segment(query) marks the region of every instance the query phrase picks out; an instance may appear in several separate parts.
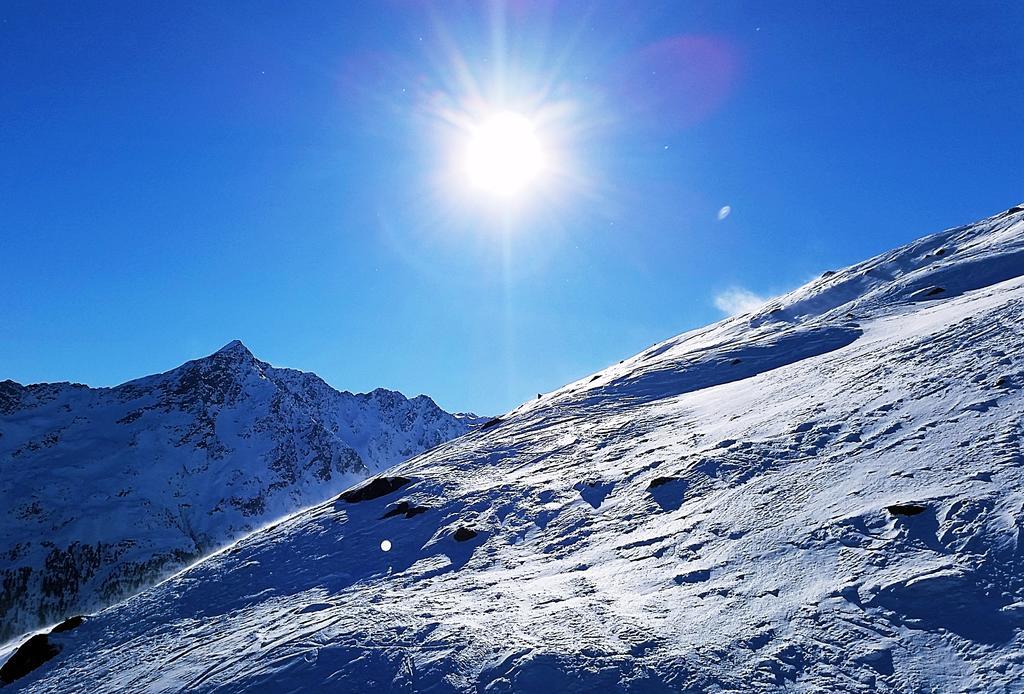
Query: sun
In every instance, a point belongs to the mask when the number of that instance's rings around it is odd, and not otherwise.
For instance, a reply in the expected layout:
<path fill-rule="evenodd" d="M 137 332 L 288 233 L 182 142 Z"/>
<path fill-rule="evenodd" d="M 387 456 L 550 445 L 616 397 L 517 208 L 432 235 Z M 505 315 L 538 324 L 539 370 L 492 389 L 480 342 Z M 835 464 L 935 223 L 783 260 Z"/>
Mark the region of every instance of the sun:
<path fill-rule="evenodd" d="M 535 124 L 522 114 L 509 111 L 504 111 L 489 116 L 471 129 L 465 153 L 465 169 L 469 183 L 476 189 L 501 197 L 510 197 L 524 190 L 543 173 L 546 163 L 542 145 L 537 135 Z"/>

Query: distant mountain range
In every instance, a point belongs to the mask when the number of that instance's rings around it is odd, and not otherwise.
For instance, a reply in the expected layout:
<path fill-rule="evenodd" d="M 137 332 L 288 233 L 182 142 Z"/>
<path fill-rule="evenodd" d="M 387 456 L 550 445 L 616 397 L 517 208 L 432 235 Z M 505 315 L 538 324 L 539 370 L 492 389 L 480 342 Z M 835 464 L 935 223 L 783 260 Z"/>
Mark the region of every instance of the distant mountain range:
<path fill-rule="evenodd" d="M 215 353 L 162 374 L 142 378 L 108 389 L 69 383 L 24 384 L 0 381 L 0 595 L 0 642 L 76 614 L 100 609 L 162 578 L 215 549 L 275 519 L 324 500 L 361 479 L 468 431 L 478 422 L 473 415 L 450 415 L 425 396 L 408 399 L 398 392 L 381 389 L 363 395 L 337 391 L 314 374 L 271 366 L 256 359 L 241 342 L 234 341 Z"/>

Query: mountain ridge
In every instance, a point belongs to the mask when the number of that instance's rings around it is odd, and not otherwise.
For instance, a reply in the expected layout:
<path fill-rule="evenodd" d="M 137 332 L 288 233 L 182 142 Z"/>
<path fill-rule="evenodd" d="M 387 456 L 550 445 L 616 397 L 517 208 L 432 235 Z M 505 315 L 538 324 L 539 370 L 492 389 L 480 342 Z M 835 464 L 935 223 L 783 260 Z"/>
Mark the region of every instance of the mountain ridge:
<path fill-rule="evenodd" d="M 686 691 L 1014 691 L 1024 678 L 1024 340 L 1024 209 L 1014 208 L 976 223 L 946 230 L 813 281 L 759 309 L 670 339 L 489 421 L 488 426 L 410 459 L 318 506 L 302 511 L 71 629 L 45 635 L 46 657 L 14 684 L 37 691 L 87 691 L 94 687 L 234 692 L 312 689 L 407 692 Z"/>
<path fill-rule="evenodd" d="M 6 545 L 0 548 L 0 578 L 5 586 L 0 607 L 0 641 L 34 627 L 108 604 L 274 518 L 324 499 L 362 477 L 469 430 L 476 420 L 448 415 L 426 396 L 409 399 L 397 392 L 380 389 L 362 395 L 336 390 L 314 374 L 274 367 L 259 360 L 236 339 L 210 355 L 192 360 L 167 371 L 99 389 L 72 383 L 19 384 L 10 380 L 0 383 L 0 464 L 4 471 L 1 494 L 8 502 L 0 518 Z M 141 538 L 117 527 L 128 518 L 144 530 Z"/>

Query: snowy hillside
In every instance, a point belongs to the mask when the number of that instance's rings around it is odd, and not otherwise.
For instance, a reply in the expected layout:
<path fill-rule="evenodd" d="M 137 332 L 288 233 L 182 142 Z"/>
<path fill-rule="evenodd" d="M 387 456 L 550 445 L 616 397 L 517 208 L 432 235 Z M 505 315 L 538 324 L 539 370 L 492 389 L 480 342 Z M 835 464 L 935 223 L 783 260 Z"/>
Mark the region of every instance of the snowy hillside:
<path fill-rule="evenodd" d="M 972 225 L 946 231 L 807 284 L 764 308 L 664 342 L 593 376 L 525 404 L 499 420 L 389 470 L 384 476 L 262 531 L 124 603 L 25 644 L 0 675 L 33 691 L 369 691 L 468 692 L 633 691 L 1019 691 L 1024 675 L 1024 214 L 1022 207 Z"/>
<path fill-rule="evenodd" d="M 72 615 L 105 607 L 267 522 L 326 499 L 356 481 L 467 431 L 471 423 L 444 412 L 425 396 L 408 400 L 398 392 L 379 390 L 361 396 L 335 390 L 313 374 L 268 366 L 236 340 L 209 357 L 189 362 L 176 369 L 107 389 L 64 383 L 23 386 L 8 380 L 0 383 L 0 609 L 0 641 Z"/>

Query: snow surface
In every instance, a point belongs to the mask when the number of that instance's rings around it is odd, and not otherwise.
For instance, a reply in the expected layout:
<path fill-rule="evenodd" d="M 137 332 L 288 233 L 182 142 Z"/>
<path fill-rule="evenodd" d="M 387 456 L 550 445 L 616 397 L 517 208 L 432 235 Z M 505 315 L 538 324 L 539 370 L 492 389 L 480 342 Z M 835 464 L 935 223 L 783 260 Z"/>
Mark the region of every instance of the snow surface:
<path fill-rule="evenodd" d="M 1024 210 L 1018 208 L 975 224 L 947 231 L 819 279 L 750 313 L 668 340 L 626 361 L 517 408 L 496 422 L 397 466 L 369 487 L 294 515 L 68 631 L 48 637 L 61 653 L 13 685 L 37 691 L 354 691 L 486 692 L 615 691 L 1021 691 L 1024 664 Z"/>
<path fill-rule="evenodd" d="M 354 482 L 467 431 L 473 420 L 447 414 L 425 395 L 409 400 L 400 393 L 381 389 L 360 396 L 336 391 L 314 374 L 273 367 L 258 360 L 236 340 L 214 354 L 176 369 L 107 389 L 64 383 L 25 386 L 6 380 L 0 388 L 0 641 L 76 614 L 108 606 L 272 520 L 328 499 Z"/>

